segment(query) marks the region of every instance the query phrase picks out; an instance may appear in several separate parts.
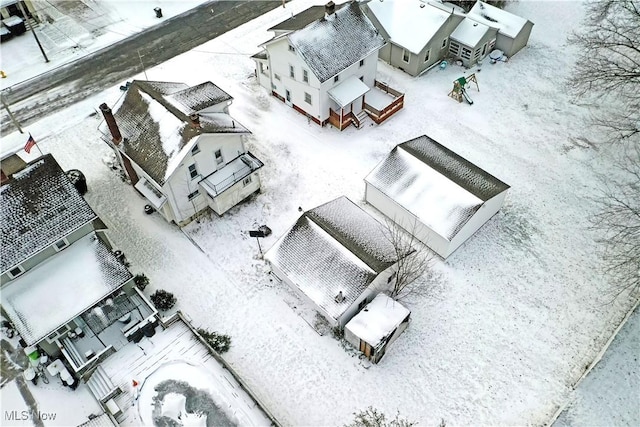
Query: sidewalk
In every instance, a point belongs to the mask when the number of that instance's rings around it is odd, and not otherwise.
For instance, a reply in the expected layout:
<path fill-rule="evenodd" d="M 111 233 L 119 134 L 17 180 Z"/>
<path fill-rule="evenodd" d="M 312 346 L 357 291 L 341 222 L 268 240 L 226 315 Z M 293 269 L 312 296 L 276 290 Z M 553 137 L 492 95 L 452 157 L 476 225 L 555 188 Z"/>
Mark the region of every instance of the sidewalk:
<path fill-rule="evenodd" d="M 5 42 L 0 47 L 0 69 L 6 74 L 6 78 L 0 79 L 0 89 L 4 89 L 71 62 L 184 12 L 207 0 L 140 0 L 133 2 L 114 0 L 105 1 L 91 0 L 47 0 L 34 2 L 39 23 L 34 30 L 49 60 L 47 64 L 30 30 Z M 163 17 L 157 18 L 154 10 L 157 6 L 161 8 Z"/>

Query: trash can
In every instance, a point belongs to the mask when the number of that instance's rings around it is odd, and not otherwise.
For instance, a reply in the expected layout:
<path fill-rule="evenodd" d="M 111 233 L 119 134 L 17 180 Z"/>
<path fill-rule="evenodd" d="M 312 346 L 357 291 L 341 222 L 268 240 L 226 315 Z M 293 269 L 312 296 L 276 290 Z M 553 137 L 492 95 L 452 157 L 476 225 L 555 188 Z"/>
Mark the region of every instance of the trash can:
<path fill-rule="evenodd" d="M 153 8 L 157 18 L 161 18 L 163 17 L 162 13 L 162 9 L 159 7 Z"/>

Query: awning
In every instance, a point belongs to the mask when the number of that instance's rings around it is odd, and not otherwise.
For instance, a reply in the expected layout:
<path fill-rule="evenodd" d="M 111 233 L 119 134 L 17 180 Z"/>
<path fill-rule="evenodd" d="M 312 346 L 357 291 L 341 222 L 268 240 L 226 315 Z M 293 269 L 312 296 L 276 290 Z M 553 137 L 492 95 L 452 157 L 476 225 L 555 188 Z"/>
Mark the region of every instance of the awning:
<path fill-rule="evenodd" d="M 345 107 L 358 98 L 368 92 L 370 88 L 358 78 L 354 76 L 350 76 L 340 84 L 328 91 L 329 96 L 341 107 Z"/>
<path fill-rule="evenodd" d="M 165 196 L 143 177 L 141 177 L 139 181 L 134 186 L 137 190 L 145 196 L 154 207 L 156 209 L 160 209 L 166 201 L 166 196 Z"/>

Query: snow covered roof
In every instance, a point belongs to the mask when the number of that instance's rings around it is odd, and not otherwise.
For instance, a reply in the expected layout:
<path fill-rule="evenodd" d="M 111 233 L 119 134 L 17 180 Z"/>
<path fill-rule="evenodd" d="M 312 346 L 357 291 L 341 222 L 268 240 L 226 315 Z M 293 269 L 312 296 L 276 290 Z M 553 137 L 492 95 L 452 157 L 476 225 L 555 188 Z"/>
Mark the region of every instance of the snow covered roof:
<path fill-rule="evenodd" d="M 246 133 L 250 132 L 226 113 L 199 113 L 200 126 L 193 125 L 189 115 L 232 99 L 232 97 L 212 83 L 208 82 L 191 87 L 180 83 L 133 81 L 121 103 L 115 108 L 114 116 L 124 138 L 119 148 L 146 172 L 155 182 L 162 185 L 175 169 L 188 150 L 185 146 L 199 135 L 209 133 Z M 108 132 L 104 123 L 102 129 L 104 133 Z"/>
<path fill-rule="evenodd" d="M 313 22 L 323 18 L 325 15 L 325 5 L 315 5 L 317 6 L 312 6 L 305 10 L 268 29 L 268 31 L 293 31 L 301 29 Z M 335 10 L 338 10 L 343 7 L 346 3 L 335 5 Z"/>
<path fill-rule="evenodd" d="M 427 136 L 423 135 L 396 146 L 391 152 L 364 180 L 369 183 L 414 215 L 423 223 L 446 239 L 451 240 L 483 204 L 486 201 L 507 190 L 509 186 L 493 176 Z"/>
<path fill-rule="evenodd" d="M 51 154 L 47 154 L 27 164 L 23 170 L 13 174 L 12 179 L 0 188 L 0 229 L 1 233 L 0 258 L 1 271 L 4 272 L 49 246 L 80 227 L 98 217 L 76 189 Z"/>
<path fill-rule="evenodd" d="M 329 90 L 328 94 L 336 103 L 342 107 L 346 106 L 359 97 L 370 91 L 370 88 L 357 77 L 355 76 L 350 76 L 338 85 Z"/>
<path fill-rule="evenodd" d="M 396 256 L 393 245 L 386 238 L 383 226 L 377 221 L 346 197 L 343 196 L 304 213 L 290 230 L 265 254 L 265 258 L 287 275 L 288 279 L 335 320 L 352 304 L 371 283 L 378 274 L 395 263 Z M 344 298 L 343 302 L 336 302 L 335 298 L 341 290 Z"/>
<path fill-rule="evenodd" d="M 477 1 L 468 14 L 468 17 L 474 20 L 491 27 L 498 28 L 499 32 L 511 38 L 515 38 L 520 32 L 529 20 L 510 13 L 504 10 L 483 2 Z"/>
<path fill-rule="evenodd" d="M 418 0 L 386 0 L 382 1 L 370 1 L 367 5 L 389 36 L 392 42 L 416 54 L 420 52 L 447 20 L 451 16 L 451 11 L 447 12 L 428 3 Z"/>
<path fill-rule="evenodd" d="M 119 262 L 110 250 L 95 234 L 91 233 L 9 283 L 1 290 L 2 305 L 21 336 L 30 345 L 36 343 L 64 324 L 71 320 L 126 283 L 132 276 L 123 264 Z"/>
<path fill-rule="evenodd" d="M 307 26 L 288 35 L 289 40 L 317 78 L 323 82 L 336 75 L 349 66 L 384 46 L 385 42 L 383 38 L 363 12 L 358 2 L 351 2 L 327 18 L 322 18 L 313 22 Z"/>
<path fill-rule="evenodd" d="M 345 325 L 345 329 L 349 330 L 359 338 L 375 348 L 399 326 L 410 314 L 409 310 L 396 301 L 384 294 L 379 294 Z"/>
<path fill-rule="evenodd" d="M 472 48 L 476 46 L 489 30 L 488 26 L 466 17 L 460 23 L 453 32 L 450 37 L 452 39 Z"/>

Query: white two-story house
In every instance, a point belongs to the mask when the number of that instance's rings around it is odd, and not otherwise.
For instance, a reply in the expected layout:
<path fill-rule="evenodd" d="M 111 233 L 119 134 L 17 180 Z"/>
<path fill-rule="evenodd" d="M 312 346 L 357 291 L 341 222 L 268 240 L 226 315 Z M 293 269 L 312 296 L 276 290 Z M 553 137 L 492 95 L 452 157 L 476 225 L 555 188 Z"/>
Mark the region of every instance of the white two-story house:
<path fill-rule="evenodd" d="M 367 116 L 380 123 L 403 107 L 404 95 L 376 80 L 378 52 L 385 44 L 384 39 L 365 14 L 358 2 L 352 1 L 339 6 L 331 2 L 324 6 L 314 6 L 271 28 L 275 36 L 261 46 L 265 49 L 253 56 L 256 66 L 256 75 L 260 84 L 281 100 L 316 123 L 322 125 L 329 123 L 341 129 L 352 123 L 359 127 Z"/>
<path fill-rule="evenodd" d="M 101 127 L 105 140 L 112 148 L 131 183 L 166 220 L 182 226 L 187 224 L 198 214 L 208 208 L 220 216 L 261 188 L 258 171 L 264 164 L 245 148 L 245 138 L 251 133 L 227 112 L 233 98 L 210 81 L 191 87 L 181 83 L 134 81 L 128 88 L 125 96 L 113 111 L 104 103 L 100 107 L 106 122 Z"/>

